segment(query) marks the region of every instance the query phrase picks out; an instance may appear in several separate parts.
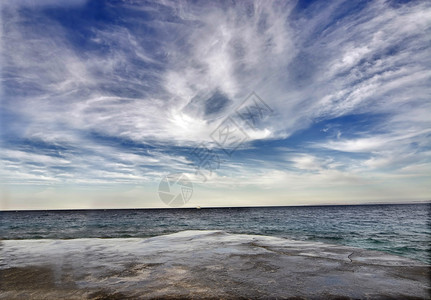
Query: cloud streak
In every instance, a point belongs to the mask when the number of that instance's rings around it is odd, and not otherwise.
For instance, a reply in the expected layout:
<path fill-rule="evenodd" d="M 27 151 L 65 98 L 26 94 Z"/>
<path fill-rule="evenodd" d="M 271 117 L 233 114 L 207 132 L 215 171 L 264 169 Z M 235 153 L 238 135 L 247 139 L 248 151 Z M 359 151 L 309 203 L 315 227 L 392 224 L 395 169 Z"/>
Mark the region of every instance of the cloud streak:
<path fill-rule="evenodd" d="M 1 4 L 1 45 L 2 67 L 1 74 L 2 176 L 8 185 L 45 184 L 125 184 L 156 183 L 166 172 L 184 172 L 193 177 L 194 167 L 190 155 L 192 149 L 203 142 L 217 150 L 210 135 L 254 90 L 276 113 L 253 129 L 242 124 L 250 139 L 213 176 L 208 184 L 216 186 L 253 186 L 278 189 L 278 183 L 290 182 L 297 187 L 311 186 L 301 182 L 309 180 L 316 186 L 345 184 L 346 190 L 354 181 L 363 182 L 370 174 L 383 180 L 415 174 L 420 178 L 425 177 L 430 165 L 431 55 L 429 51 L 431 28 L 431 5 L 424 1 L 414 1 L 401 4 L 390 1 L 356 2 L 336 1 L 329 4 L 317 1 L 305 6 L 301 2 L 273 1 L 231 2 L 148 2 L 74 1 L 68 5 L 51 2 L 8 1 Z M 431 194 L 421 193 L 424 199 Z"/>

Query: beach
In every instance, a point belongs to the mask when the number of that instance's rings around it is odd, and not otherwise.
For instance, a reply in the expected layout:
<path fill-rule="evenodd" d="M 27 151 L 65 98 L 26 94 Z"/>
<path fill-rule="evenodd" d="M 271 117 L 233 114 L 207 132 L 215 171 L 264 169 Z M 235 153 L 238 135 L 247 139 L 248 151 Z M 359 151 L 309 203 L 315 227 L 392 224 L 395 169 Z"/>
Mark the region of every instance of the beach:
<path fill-rule="evenodd" d="M 75 239 L 5 240 L 1 241 L 0 299 L 120 299 L 207 298 L 229 299 L 240 298 L 294 298 L 301 299 L 342 298 L 368 299 L 383 298 L 426 299 L 430 297 L 430 265 L 410 259 L 381 252 L 318 242 L 297 241 L 289 239 L 259 235 L 229 234 L 223 231 L 205 231 L 191 230 L 149 238 L 112 238 L 108 239 L 92 238 Z"/>
<path fill-rule="evenodd" d="M 431 50 L 431 1 L 393 0 L 363 1 L 272 0 L 159 1 L 153 0 L 0 0 L 0 299 L 94 299 L 431 299 Z"/>

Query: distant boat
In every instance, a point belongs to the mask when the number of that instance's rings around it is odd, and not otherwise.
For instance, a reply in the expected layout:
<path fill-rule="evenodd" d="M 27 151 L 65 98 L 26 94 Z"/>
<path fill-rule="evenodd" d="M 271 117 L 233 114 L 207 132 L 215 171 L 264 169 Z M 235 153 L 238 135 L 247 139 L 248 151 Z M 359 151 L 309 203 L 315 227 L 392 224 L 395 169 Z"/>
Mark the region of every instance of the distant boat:
<path fill-rule="evenodd" d="M 201 207 L 199 206 L 197 206 L 196 209 L 201 209 Z"/>

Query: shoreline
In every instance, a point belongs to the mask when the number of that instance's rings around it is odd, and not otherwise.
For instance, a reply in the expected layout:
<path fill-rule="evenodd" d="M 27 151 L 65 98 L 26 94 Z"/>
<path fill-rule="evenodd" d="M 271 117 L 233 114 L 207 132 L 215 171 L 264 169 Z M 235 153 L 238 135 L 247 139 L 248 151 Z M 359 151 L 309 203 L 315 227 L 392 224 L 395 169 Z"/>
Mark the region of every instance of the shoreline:
<path fill-rule="evenodd" d="M 291 297 L 318 298 L 349 297 L 353 298 L 382 297 L 405 298 L 413 297 L 428 298 L 430 291 L 430 265 L 409 259 L 380 252 L 318 242 L 306 242 L 268 236 L 237 234 L 228 234 L 222 231 L 184 231 L 176 233 L 149 238 L 84 239 L 64 240 L 1 240 L 0 299 L 35 298 L 82 299 L 193 298 L 246 298 Z"/>

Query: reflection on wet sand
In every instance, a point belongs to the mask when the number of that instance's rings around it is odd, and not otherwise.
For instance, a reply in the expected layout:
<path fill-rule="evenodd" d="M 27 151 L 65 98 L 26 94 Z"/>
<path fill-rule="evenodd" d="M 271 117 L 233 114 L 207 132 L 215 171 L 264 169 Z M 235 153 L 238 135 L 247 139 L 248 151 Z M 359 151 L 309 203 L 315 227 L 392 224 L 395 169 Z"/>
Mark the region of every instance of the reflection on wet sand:
<path fill-rule="evenodd" d="M 428 298 L 430 266 L 408 259 L 379 252 L 314 242 L 302 242 L 273 237 L 229 234 L 221 231 L 186 231 L 174 234 L 145 239 L 136 238 L 120 239 L 31 240 L 15 240 L 3 241 L 2 254 L 3 262 L 0 268 L 0 299 L 125 299 L 148 298 L 257 298 L 279 297 L 328 298 L 346 297 L 353 298 L 381 297 L 404 298 L 415 297 Z"/>

